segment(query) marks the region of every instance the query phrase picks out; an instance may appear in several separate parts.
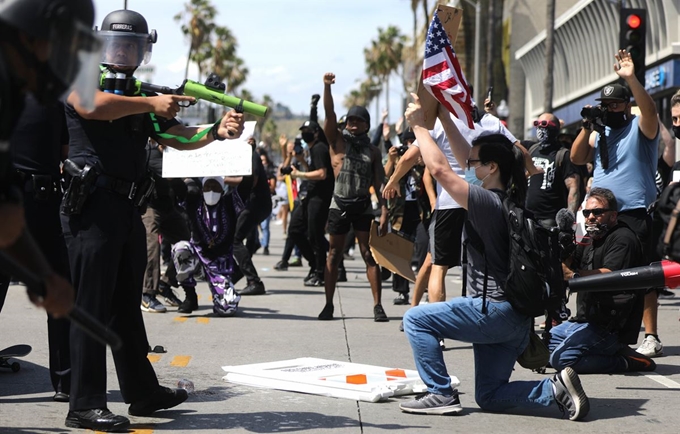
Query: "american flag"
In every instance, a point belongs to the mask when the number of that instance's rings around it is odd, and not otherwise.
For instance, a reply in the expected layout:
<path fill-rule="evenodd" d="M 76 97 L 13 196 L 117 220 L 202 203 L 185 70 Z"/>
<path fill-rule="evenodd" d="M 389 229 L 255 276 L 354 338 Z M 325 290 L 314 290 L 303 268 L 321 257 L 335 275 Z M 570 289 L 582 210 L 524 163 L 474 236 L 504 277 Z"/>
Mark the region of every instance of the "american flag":
<path fill-rule="evenodd" d="M 423 85 L 436 99 L 458 118 L 466 122 L 470 128 L 474 128 L 472 113 L 473 109 L 470 89 L 461 68 L 451 43 L 436 12 L 429 28 L 426 40 L 424 60 L 422 75 Z"/>

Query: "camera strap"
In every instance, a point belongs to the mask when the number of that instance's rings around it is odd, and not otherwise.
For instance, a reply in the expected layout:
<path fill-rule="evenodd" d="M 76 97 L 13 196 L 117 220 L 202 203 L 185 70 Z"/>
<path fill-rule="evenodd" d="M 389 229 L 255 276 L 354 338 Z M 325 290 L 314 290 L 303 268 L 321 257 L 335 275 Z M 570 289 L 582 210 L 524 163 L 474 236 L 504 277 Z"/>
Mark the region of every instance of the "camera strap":
<path fill-rule="evenodd" d="M 601 164 L 602 168 L 606 171 L 609 167 L 609 156 L 608 152 L 607 141 L 605 131 L 602 131 L 599 135 L 598 145 L 599 149 Z"/>

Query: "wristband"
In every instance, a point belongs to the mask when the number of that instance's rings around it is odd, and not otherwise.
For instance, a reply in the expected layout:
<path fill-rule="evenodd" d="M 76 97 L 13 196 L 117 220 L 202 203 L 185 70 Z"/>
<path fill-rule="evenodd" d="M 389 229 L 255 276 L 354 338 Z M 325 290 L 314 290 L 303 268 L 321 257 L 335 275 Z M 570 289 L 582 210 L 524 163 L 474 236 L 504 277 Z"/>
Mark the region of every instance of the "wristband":
<path fill-rule="evenodd" d="M 215 124 L 211 127 L 210 132 L 213 139 L 213 140 L 222 141 L 226 140 L 226 137 L 223 137 L 219 136 L 218 129 L 219 128 L 218 125 L 220 124 Z"/>

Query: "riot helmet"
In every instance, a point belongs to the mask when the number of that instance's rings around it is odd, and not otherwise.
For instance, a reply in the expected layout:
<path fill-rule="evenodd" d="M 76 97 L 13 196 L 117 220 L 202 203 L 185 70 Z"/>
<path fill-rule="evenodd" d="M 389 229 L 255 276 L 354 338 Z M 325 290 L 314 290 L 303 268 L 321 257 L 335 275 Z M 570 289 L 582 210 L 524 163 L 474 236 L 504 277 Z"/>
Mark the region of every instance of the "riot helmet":
<path fill-rule="evenodd" d="M 55 101 L 73 84 L 73 89 L 82 96 L 93 95 L 96 88 L 96 75 L 87 79 L 82 73 L 96 66 L 101 45 L 92 31 L 94 19 L 94 8 L 92 0 L 5 0 L 0 3 L 0 20 L 8 27 L 16 29 L 31 38 L 47 42 L 46 60 L 27 47 L 16 32 L 5 32 L 26 65 L 36 71 L 36 88 L 33 92 L 37 100 L 43 103 Z"/>
<path fill-rule="evenodd" d="M 101 28 L 97 33 L 102 40 L 104 46 L 100 63 L 105 65 L 122 68 L 135 68 L 150 61 L 152 52 L 152 47 L 158 38 L 155 30 L 149 32 L 147 23 L 144 17 L 137 12 L 130 10 L 118 10 L 110 13 L 103 20 Z"/>

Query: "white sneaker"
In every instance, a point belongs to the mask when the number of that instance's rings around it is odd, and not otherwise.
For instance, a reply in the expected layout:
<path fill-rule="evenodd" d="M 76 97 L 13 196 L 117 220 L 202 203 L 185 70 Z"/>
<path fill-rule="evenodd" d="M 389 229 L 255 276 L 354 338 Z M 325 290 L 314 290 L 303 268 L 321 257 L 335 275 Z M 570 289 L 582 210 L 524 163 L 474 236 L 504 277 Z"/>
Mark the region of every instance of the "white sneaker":
<path fill-rule="evenodd" d="M 652 335 L 645 337 L 645 338 L 640 346 L 635 351 L 639 353 L 651 358 L 661 356 L 663 355 L 663 344 Z"/>

